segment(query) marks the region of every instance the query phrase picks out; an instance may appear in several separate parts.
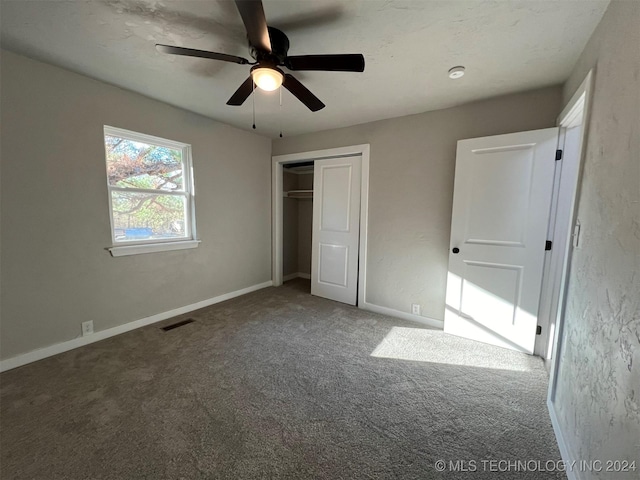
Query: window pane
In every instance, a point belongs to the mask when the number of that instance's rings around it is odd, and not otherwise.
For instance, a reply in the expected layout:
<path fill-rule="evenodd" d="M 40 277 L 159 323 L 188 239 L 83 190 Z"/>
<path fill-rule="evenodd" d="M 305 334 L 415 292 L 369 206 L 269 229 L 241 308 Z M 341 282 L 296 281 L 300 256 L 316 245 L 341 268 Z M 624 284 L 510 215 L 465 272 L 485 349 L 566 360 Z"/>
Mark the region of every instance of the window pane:
<path fill-rule="evenodd" d="M 160 190 L 184 191 L 182 154 L 181 150 L 139 142 L 105 134 L 105 141 L 108 181 L 111 186 Z"/>
<path fill-rule="evenodd" d="M 186 196 L 177 195 L 131 192 L 121 191 L 112 191 L 113 227 L 116 242 L 122 242 L 141 241 L 157 239 L 173 239 L 188 238 L 186 219 Z"/>

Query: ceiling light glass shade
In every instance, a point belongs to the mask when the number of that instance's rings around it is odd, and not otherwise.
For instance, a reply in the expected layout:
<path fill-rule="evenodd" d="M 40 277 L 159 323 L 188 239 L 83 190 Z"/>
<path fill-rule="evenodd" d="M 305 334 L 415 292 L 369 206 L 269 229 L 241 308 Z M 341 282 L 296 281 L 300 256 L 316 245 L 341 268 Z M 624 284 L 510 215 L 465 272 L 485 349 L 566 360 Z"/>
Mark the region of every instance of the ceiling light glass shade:
<path fill-rule="evenodd" d="M 254 83 L 261 89 L 267 91 L 271 91 L 275 90 L 281 86 L 283 82 L 283 75 L 278 71 L 272 68 L 260 67 L 251 71 Z"/>

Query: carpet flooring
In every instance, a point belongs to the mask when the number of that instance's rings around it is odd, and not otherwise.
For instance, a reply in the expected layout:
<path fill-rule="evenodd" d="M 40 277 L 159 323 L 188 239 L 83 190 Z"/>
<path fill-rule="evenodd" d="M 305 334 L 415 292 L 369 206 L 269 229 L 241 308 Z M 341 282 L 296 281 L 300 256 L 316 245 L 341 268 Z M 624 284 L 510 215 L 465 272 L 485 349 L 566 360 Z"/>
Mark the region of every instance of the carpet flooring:
<path fill-rule="evenodd" d="M 277 288 L 269 288 L 52 357 L 0 375 L 0 478 L 7 479 L 543 479 L 567 478 L 545 462 L 561 460 L 545 404 L 547 375 L 540 359 L 446 335 L 407 322 L 308 295 L 309 281 L 295 280 Z M 160 327 L 188 318 L 196 321 L 165 333 Z"/>

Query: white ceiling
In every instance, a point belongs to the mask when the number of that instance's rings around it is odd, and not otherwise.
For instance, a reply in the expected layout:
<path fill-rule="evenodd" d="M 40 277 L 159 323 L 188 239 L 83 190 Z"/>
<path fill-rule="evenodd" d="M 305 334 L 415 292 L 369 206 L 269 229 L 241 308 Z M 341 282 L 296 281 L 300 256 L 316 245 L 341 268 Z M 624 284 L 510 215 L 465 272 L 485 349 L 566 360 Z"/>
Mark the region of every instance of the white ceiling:
<path fill-rule="evenodd" d="M 294 72 L 297 77 L 328 106 L 313 114 L 287 92 L 283 90 L 283 109 L 279 112 L 278 93 L 259 92 L 255 100 L 257 133 L 277 137 L 281 121 L 284 135 L 293 135 L 449 107 L 484 98 L 561 83 L 566 79 L 607 6 L 608 0 L 554 1 L 402 0 L 262 0 L 269 25 L 285 30 L 291 42 L 290 55 L 325 53 L 363 53 L 367 65 L 364 73 L 324 72 Z M 226 106 L 226 101 L 249 74 L 249 66 L 156 53 L 155 42 L 238 55 L 250 59 L 243 25 L 234 3 L 228 0 L 133 0 L 43 1 L 1 0 L 1 47 L 48 62 L 251 131 L 252 99 L 240 107 Z M 449 67 L 466 65 L 466 76 L 454 82 L 447 77 Z"/>

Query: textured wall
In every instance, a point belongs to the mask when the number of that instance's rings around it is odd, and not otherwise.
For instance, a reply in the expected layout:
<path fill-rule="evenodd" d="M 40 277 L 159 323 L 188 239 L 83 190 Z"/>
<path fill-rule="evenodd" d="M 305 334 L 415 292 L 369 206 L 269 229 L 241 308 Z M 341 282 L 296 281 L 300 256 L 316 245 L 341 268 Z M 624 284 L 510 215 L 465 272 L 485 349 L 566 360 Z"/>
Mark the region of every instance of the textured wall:
<path fill-rule="evenodd" d="M 370 163 L 369 222 L 367 302 L 409 313 L 412 303 L 421 303 L 423 316 L 443 320 L 455 162 L 456 142 L 461 139 L 553 127 L 561 105 L 561 90 L 559 86 L 525 93 L 509 95 L 453 108 L 310 134 L 273 140 L 273 155 L 367 143 L 371 144 Z"/>
<path fill-rule="evenodd" d="M 78 337 L 81 322 L 92 319 L 98 331 L 267 281 L 271 278 L 270 242 L 270 140 L 64 70 L 3 51 L 1 61 L 1 99 L 2 191 L 1 354 L 3 359 Z M 105 124 L 193 144 L 197 227 L 201 245 L 195 249 L 112 258 L 106 249 L 111 243 L 103 132 Z"/>
<path fill-rule="evenodd" d="M 581 223 L 581 247 L 573 251 L 555 406 L 560 424 L 573 455 L 579 459 L 640 460 L 640 1 L 613 1 L 593 35 L 565 87 L 566 102 L 591 68 L 596 67 L 592 109 L 577 217 Z M 611 473 L 583 473 L 581 478 L 639 478 L 637 470 L 634 474 L 618 475 Z"/>

